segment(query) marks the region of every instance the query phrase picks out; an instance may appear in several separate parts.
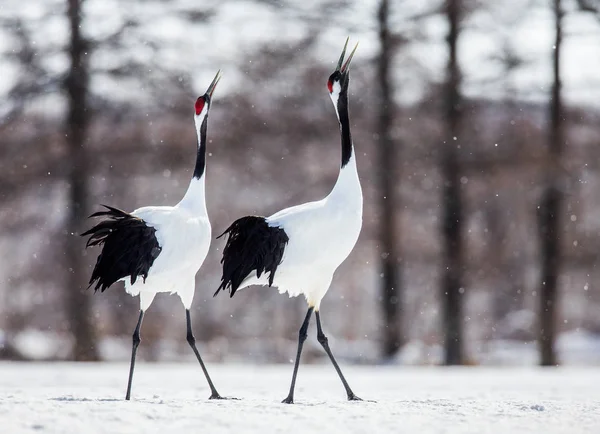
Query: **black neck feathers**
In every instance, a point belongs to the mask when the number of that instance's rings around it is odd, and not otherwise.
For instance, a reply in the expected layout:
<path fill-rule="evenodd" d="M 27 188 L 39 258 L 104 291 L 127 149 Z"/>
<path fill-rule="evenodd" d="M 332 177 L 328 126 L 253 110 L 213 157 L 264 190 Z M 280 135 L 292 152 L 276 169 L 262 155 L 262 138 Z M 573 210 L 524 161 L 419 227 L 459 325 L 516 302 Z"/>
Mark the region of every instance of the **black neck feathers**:
<path fill-rule="evenodd" d="M 202 124 L 201 123 L 199 142 L 195 167 L 193 175 L 193 178 L 200 179 L 203 175 L 205 170 L 206 160 L 206 145 L 207 129 L 208 113 L 204 118 Z"/>
<path fill-rule="evenodd" d="M 339 96 L 337 106 L 338 110 L 341 134 L 342 157 L 341 166 L 342 168 L 347 165 L 352 155 L 352 142 L 350 128 L 348 109 L 348 101 L 347 92 L 341 92 Z"/>

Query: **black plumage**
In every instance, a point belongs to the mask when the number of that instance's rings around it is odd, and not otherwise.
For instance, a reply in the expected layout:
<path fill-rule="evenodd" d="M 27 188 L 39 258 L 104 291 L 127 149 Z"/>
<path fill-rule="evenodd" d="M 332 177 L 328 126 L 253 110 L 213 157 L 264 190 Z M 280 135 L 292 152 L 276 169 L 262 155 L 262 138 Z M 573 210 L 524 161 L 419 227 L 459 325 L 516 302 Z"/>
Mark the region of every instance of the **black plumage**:
<path fill-rule="evenodd" d="M 277 267 L 281 264 L 286 246 L 289 239 L 284 229 L 269 226 L 264 217 L 254 216 L 245 216 L 232 223 L 230 227 L 221 234 L 218 239 L 228 233 L 228 238 L 224 248 L 221 262 L 223 266 L 223 272 L 220 285 L 214 295 L 216 296 L 221 290 L 230 289 L 230 298 L 233 296 L 245 278 L 253 272 L 259 277 L 264 273 L 269 273 L 268 284 L 272 286 Z"/>
<path fill-rule="evenodd" d="M 151 266 L 162 250 L 155 235 L 156 229 L 150 226 L 143 220 L 121 210 L 109 206 L 103 205 L 108 210 L 94 213 L 89 217 L 107 217 L 107 218 L 80 236 L 90 236 L 85 247 L 101 245 L 102 250 L 98 257 L 89 282 L 90 287 L 95 283 L 95 290 L 99 289 L 103 292 L 114 283 L 123 278 L 130 277 L 131 284 L 135 283 L 138 277 L 142 277 L 145 283 Z"/>

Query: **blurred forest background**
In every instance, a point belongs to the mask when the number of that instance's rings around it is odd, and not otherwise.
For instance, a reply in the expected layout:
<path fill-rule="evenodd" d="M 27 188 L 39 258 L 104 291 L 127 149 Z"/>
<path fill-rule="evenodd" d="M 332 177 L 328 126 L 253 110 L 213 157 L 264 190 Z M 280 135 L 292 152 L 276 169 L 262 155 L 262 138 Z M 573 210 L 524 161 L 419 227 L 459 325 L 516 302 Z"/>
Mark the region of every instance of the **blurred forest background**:
<path fill-rule="evenodd" d="M 427 364 L 527 364 L 600 363 L 600 127 L 600 2 L 596 0 L 307 0 L 300 2 L 289 0 L 2 0 L 0 14 L 0 359 L 128 360 L 139 303 L 117 285 L 101 295 L 85 289 L 97 251 L 86 251 L 80 233 L 91 224 L 85 218 L 104 203 L 130 211 L 139 206 L 175 204 L 185 191 L 193 169 L 196 145 L 192 105 L 219 68 L 224 72 L 210 114 L 206 201 L 215 236 L 234 219 L 249 212 L 265 216 L 283 207 L 325 196 L 336 179 L 340 154 L 338 125 L 325 87 L 347 35 L 361 42 L 353 63 L 350 90 L 350 114 L 365 198 L 363 230 L 358 244 L 337 275 L 322 305 L 324 324 L 336 353 L 347 362 Z M 197 278 L 193 325 L 206 361 L 289 362 L 305 309 L 304 300 L 287 298 L 268 288 L 248 288 L 234 298 L 211 296 L 219 283 L 222 240 L 216 240 Z M 184 310 L 176 297 L 160 294 L 143 324 L 140 356 L 148 360 L 193 360 L 186 342 Z M 324 360 L 315 338 L 307 341 L 307 360 Z"/>

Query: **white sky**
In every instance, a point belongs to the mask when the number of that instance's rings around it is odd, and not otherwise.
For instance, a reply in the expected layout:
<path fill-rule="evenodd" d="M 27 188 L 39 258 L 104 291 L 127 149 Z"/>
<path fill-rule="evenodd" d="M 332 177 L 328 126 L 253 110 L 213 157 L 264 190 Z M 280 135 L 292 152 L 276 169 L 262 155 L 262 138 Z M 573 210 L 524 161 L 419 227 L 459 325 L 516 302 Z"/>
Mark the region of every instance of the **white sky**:
<path fill-rule="evenodd" d="M 208 25 L 185 24 L 170 12 L 196 3 L 191 0 L 141 2 L 112 0 L 86 0 L 86 33 L 95 37 L 111 33 L 127 16 L 140 16 L 144 18 L 143 32 L 151 39 L 165 41 L 169 47 L 154 55 L 144 46 L 133 44 L 126 54 L 132 58 L 164 65 L 173 65 L 191 75 L 198 91 L 213 78 L 216 69 L 222 68 L 229 85 L 220 87 L 221 92 L 235 91 L 244 72 L 237 65 L 238 59 L 251 53 L 262 43 L 295 41 L 313 30 L 306 23 L 283 18 L 276 9 L 247 0 L 222 2 L 216 0 L 202 4 L 215 7 L 216 14 Z M 491 59 L 499 54 L 502 44 L 509 44 L 527 63 L 515 72 L 512 81 L 520 99 L 542 101 L 547 99 L 551 77 L 551 54 L 553 39 L 553 21 L 547 2 L 524 0 L 511 0 L 509 9 L 506 2 L 493 3 L 470 16 L 459 43 L 460 60 L 465 78 L 463 92 L 469 96 L 502 97 L 506 83 L 500 63 Z M 439 1 L 405 0 L 401 2 L 394 2 L 393 23 L 401 23 L 411 35 L 421 31 L 425 36 L 399 52 L 395 66 L 400 102 L 409 103 L 420 98 L 427 81 L 442 81 L 446 59 L 444 42 L 447 26 L 443 17 L 433 16 L 406 27 L 403 17 L 423 12 Z M 568 103 L 600 107 L 600 20 L 593 16 L 572 11 L 574 6 L 566 0 L 565 39 L 562 62 L 564 94 Z M 320 60 L 334 64 L 346 35 L 350 34 L 352 40 L 360 40 L 360 47 L 355 58 L 355 65 L 373 58 L 378 48 L 375 18 L 377 0 L 365 0 L 332 15 L 314 54 Z M 19 16 L 34 32 L 35 42 L 41 53 L 46 53 L 67 38 L 66 20 L 60 15 L 40 19 L 47 9 L 62 14 L 63 0 L 3 0 L 0 6 L 0 16 Z M 130 98 L 143 91 L 139 84 L 131 81 L 116 82 L 102 77 L 94 77 L 94 91 L 110 98 Z M 16 78 L 17 70 L 5 61 L 0 67 L 0 96 L 6 93 Z M 60 72 L 68 65 L 64 53 L 44 56 L 44 64 L 53 71 Z M 119 57 L 100 48 L 94 52 L 92 63 L 98 65 L 118 64 Z M 304 15 L 316 16 L 315 0 L 306 0 L 297 6 Z M 0 27 L 0 53 L 14 49 L 14 44 Z M 409 66 L 420 63 L 420 69 Z M 524 4 L 535 4 L 524 9 Z"/>

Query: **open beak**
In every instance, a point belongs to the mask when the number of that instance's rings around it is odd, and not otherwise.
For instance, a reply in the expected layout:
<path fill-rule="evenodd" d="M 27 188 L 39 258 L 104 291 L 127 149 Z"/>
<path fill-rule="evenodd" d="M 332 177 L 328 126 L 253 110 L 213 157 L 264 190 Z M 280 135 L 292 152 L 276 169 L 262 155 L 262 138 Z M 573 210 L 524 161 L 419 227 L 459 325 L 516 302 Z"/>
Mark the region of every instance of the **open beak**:
<path fill-rule="evenodd" d="M 212 95 L 220 79 L 221 79 L 220 70 L 219 70 L 214 78 L 212 82 L 208 88 L 206 92 L 211 99 L 212 97 Z"/>
<path fill-rule="evenodd" d="M 344 59 L 347 47 L 349 40 L 349 36 L 346 41 L 341 55 L 338 62 L 336 70 L 342 72 L 340 73 L 345 73 L 348 69 L 351 61 L 356 50 L 358 46 L 358 42 L 350 54 L 348 58 L 344 64 Z"/>

